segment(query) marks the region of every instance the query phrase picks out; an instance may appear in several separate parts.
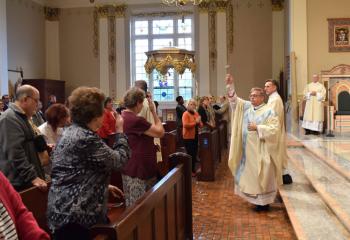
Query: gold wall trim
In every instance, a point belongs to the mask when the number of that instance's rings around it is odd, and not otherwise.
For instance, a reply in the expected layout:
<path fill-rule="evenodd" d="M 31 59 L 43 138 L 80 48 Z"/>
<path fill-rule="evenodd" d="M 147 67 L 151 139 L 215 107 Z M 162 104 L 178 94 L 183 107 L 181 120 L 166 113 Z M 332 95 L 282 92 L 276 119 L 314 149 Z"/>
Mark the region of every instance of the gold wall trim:
<path fill-rule="evenodd" d="M 113 15 L 108 16 L 108 31 L 109 53 L 109 59 L 110 69 L 113 74 L 115 72 L 116 54 L 116 38 L 115 19 L 116 19 L 115 14 Z"/>
<path fill-rule="evenodd" d="M 123 4 L 124 5 L 110 5 L 96 6 L 95 9 L 97 11 L 98 15 L 98 17 L 103 18 L 107 18 L 110 16 L 121 17 L 125 17 L 125 13 L 127 8 L 127 6 Z"/>
<path fill-rule="evenodd" d="M 95 6 L 93 14 L 93 53 L 96 58 L 99 56 L 99 19 L 98 10 Z"/>
<path fill-rule="evenodd" d="M 228 5 L 228 1 L 216 0 L 218 1 L 204 1 L 200 4 L 198 6 L 199 12 L 206 12 L 213 11 L 213 10 L 218 12 L 222 12 L 226 11 L 226 9 Z"/>
<path fill-rule="evenodd" d="M 198 5 L 199 13 L 209 13 L 209 43 L 211 62 L 212 65 L 215 64 L 216 58 L 216 12 L 226 12 L 226 35 L 228 54 L 233 52 L 234 44 L 234 21 L 233 23 L 234 15 L 232 1 L 228 0 L 229 1 L 205 1 Z M 214 18 L 215 15 L 215 20 Z"/>
<path fill-rule="evenodd" d="M 282 11 L 284 8 L 284 0 L 271 0 L 272 6 L 272 11 Z"/>
<path fill-rule="evenodd" d="M 219 1 L 215 2 L 216 4 L 216 11 L 219 12 L 225 12 L 227 8 L 228 4 L 228 1 Z"/>
<path fill-rule="evenodd" d="M 109 61 L 111 65 L 111 70 L 114 74 L 115 67 L 116 55 L 115 51 L 116 49 L 115 34 L 116 36 L 115 21 L 116 18 L 121 18 L 125 17 L 125 13 L 128 6 L 124 5 L 111 5 L 95 6 L 93 14 L 93 52 L 95 57 L 99 57 L 99 18 L 108 18 L 108 28 L 109 50 Z"/>
<path fill-rule="evenodd" d="M 49 21 L 59 21 L 60 10 L 59 8 L 55 8 L 45 7 L 44 10 L 45 19 Z"/>
<path fill-rule="evenodd" d="M 211 66 L 214 70 L 216 66 L 217 53 L 216 42 L 216 22 L 217 13 L 215 10 L 211 10 L 208 15 L 209 15 L 209 32 L 208 30 L 209 36 L 209 61 L 211 65 Z"/>
<path fill-rule="evenodd" d="M 115 16 L 118 18 L 124 18 L 125 16 L 125 14 L 127 7 L 126 5 L 117 5 L 119 6 L 115 6 Z"/>

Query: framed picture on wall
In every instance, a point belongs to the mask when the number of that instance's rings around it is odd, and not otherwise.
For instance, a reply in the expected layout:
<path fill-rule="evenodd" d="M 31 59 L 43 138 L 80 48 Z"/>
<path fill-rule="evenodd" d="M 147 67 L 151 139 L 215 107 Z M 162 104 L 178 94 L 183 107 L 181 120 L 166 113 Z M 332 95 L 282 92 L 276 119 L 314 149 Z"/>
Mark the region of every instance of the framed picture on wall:
<path fill-rule="evenodd" d="M 350 40 L 349 36 L 350 32 L 350 18 L 333 18 L 328 20 L 329 44 L 329 52 L 350 52 Z"/>

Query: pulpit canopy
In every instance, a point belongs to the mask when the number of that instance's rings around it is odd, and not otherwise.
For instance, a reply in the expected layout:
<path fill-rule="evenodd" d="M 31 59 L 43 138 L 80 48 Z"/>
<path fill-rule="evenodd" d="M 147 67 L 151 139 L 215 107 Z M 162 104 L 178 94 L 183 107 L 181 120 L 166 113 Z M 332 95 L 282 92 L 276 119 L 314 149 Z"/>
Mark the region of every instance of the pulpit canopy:
<path fill-rule="evenodd" d="M 195 52 L 183 49 L 172 47 L 168 47 L 166 48 L 162 48 L 158 50 L 149 51 L 145 53 L 147 56 L 147 60 L 145 64 L 145 69 L 146 73 L 151 74 L 154 69 L 164 76 L 167 74 L 170 68 L 174 68 L 177 73 L 181 75 L 188 69 L 194 74 L 196 69 L 195 58 Z"/>

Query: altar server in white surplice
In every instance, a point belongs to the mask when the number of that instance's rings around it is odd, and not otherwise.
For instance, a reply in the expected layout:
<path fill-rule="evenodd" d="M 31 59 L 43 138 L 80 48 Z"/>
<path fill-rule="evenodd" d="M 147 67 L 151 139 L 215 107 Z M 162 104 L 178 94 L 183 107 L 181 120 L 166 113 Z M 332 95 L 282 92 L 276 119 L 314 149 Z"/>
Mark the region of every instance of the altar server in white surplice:
<path fill-rule="evenodd" d="M 269 209 L 269 204 L 273 203 L 276 196 L 278 186 L 282 183 L 281 163 L 278 157 L 279 153 L 277 147 L 278 136 L 280 131 L 280 127 L 278 117 L 275 112 L 264 103 L 265 96 L 263 88 L 252 88 L 250 95 L 250 102 L 237 97 L 233 85 L 233 76 L 228 74 L 226 78 L 226 82 L 228 90 L 228 95 L 232 111 L 231 115 L 232 129 L 228 165 L 234 177 L 235 187 L 235 193 L 256 206 L 256 211 L 265 211 Z"/>
<path fill-rule="evenodd" d="M 278 137 L 278 145 L 277 147 L 280 152 L 279 157 L 282 165 L 283 179 L 283 184 L 292 184 L 292 178 L 288 171 L 288 159 L 286 141 L 285 120 L 285 116 L 284 107 L 282 99 L 278 93 L 278 81 L 271 79 L 267 79 L 265 83 L 264 89 L 267 96 L 268 96 L 267 106 L 274 110 L 278 117 L 280 126 L 280 133 Z"/>
<path fill-rule="evenodd" d="M 307 85 L 304 90 L 304 95 L 306 102 L 302 126 L 305 130 L 307 134 L 317 134 L 323 130 L 324 112 L 324 107 L 323 103 L 325 99 L 326 95 L 326 90 L 323 84 L 319 83 L 319 75 L 315 74 L 313 78 L 312 82 Z"/>

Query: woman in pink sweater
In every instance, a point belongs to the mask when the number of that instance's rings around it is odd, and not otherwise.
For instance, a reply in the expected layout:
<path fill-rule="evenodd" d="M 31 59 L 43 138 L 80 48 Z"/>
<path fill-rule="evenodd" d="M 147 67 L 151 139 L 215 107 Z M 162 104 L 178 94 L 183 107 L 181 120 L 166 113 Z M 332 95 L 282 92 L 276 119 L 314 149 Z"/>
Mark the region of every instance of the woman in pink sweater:
<path fill-rule="evenodd" d="M 31 212 L 25 207 L 19 194 L 15 190 L 4 175 L 0 171 L 0 239 L 9 239 L 32 240 L 46 240 L 50 239 L 49 235 L 43 230 L 39 227 Z"/>

